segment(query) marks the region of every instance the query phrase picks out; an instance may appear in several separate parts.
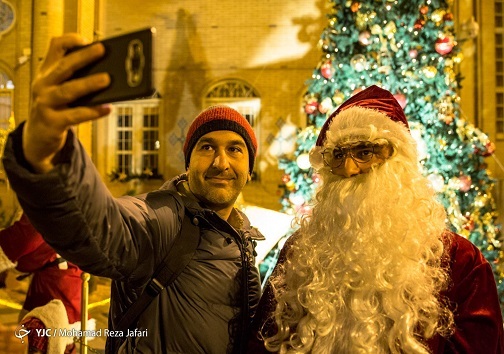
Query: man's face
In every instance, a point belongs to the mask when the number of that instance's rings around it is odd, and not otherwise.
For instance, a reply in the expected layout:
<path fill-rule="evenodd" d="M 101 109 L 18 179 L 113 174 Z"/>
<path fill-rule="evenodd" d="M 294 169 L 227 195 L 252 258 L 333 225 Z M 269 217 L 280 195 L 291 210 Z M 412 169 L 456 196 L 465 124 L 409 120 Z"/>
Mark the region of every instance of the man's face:
<path fill-rule="evenodd" d="M 392 154 L 392 147 L 385 141 L 378 142 L 364 141 L 358 141 L 352 144 L 340 145 L 327 148 L 322 152 L 325 164 L 330 166 L 332 174 L 347 178 L 370 172 L 372 167 L 383 164 Z"/>
<path fill-rule="evenodd" d="M 222 130 L 208 133 L 204 135 L 199 139 L 191 153 L 189 166 L 187 171 L 190 190 L 196 197 L 207 205 L 211 209 L 218 210 L 232 207 L 239 194 L 249 179 L 249 154 L 244 139 L 238 134 L 234 132 Z"/>

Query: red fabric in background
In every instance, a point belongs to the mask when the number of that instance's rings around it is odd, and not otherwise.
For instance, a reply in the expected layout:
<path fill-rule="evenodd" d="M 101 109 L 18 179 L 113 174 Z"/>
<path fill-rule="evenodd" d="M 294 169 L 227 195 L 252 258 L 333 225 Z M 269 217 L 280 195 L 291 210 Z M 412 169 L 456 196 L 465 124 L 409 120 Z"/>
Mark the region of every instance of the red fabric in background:
<path fill-rule="evenodd" d="M 35 349 L 43 353 L 47 353 L 48 339 L 50 337 L 44 336 L 38 336 L 36 329 L 44 329 L 46 328 L 44 324 L 39 318 L 29 317 L 22 321 L 21 323 L 26 329 L 31 331 L 28 335 L 28 339 L 29 347 L 31 350 Z M 76 354 L 76 345 L 72 343 L 72 344 L 67 345 L 64 354 Z"/>
<path fill-rule="evenodd" d="M 56 252 L 45 242 L 40 234 L 31 224 L 24 214 L 21 219 L 6 229 L 0 231 L 0 246 L 8 258 L 13 262 L 17 262 L 16 270 L 33 274 L 23 308 L 29 312 L 36 307 L 42 306 L 54 299 L 61 299 L 67 311 L 69 324 L 80 321 L 81 291 L 82 281 L 80 276 L 82 271 L 75 265 L 67 261 L 68 269 L 59 269 L 57 265 L 43 268 L 44 265 L 55 260 L 57 256 Z"/>

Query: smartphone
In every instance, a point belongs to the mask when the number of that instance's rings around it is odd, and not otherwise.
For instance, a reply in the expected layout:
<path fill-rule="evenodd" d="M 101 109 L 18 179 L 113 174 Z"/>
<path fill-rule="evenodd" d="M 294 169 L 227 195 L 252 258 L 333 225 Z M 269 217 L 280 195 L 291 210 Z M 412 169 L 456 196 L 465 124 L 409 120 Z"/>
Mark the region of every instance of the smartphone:
<path fill-rule="evenodd" d="M 114 102 L 151 97 L 155 93 L 155 89 L 153 85 L 152 65 L 153 55 L 153 40 L 155 33 L 155 27 L 145 29 L 106 39 L 99 41 L 105 46 L 105 53 L 103 57 L 97 61 L 75 72 L 71 79 L 84 77 L 94 73 L 105 72 L 109 73 L 111 80 L 110 85 L 104 89 L 82 97 L 68 105 L 72 107 L 81 106 L 90 106 Z M 79 47 L 70 49 L 67 54 L 81 49 L 84 47 Z"/>

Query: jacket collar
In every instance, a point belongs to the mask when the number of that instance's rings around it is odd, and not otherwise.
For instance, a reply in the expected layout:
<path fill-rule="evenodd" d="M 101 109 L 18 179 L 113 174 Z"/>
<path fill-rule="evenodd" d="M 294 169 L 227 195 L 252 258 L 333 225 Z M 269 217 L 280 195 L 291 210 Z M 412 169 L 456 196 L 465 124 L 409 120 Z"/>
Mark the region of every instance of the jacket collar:
<path fill-rule="evenodd" d="M 164 183 L 160 189 L 166 189 L 179 192 L 178 193 L 187 197 L 192 201 L 195 202 L 185 206 L 189 209 L 194 211 L 195 214 L 200 213 L 207 209 L 203 208 L 200 204 L 198 200 L 189 189 L 188 180 L 186 173 L 179 175 Z M 253 238 L 260 239 L 264 238 L 257 229 L 252 227 L 249 220 L 244 213 L 236 208 L 233 208 L 227 221 L 231 226 L 237 230 L 245 230 L 253 234 Z"/>

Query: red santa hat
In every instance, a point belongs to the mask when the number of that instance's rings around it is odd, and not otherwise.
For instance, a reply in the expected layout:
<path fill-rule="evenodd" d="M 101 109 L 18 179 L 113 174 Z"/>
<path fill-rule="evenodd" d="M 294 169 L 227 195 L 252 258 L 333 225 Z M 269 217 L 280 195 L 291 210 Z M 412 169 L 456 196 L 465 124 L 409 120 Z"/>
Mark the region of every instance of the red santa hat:
<path fill-rule="evenodd" d="M 409 126 L 403 110 L 398 102 L 390 92 L 375 85 L 373 85 L 351 97 L 337 108 L 330 116 L 322 127 L 315 145 L 310 152 L 310 162 L 315 169 L 319 169 L 324 166 L 321 152 L 325 145 L 332 146 L 358 140 L 365 140 L 386 139 L 397 149 L 400 143 L 407 144 L 415 143 L 409 132 Z"/>

